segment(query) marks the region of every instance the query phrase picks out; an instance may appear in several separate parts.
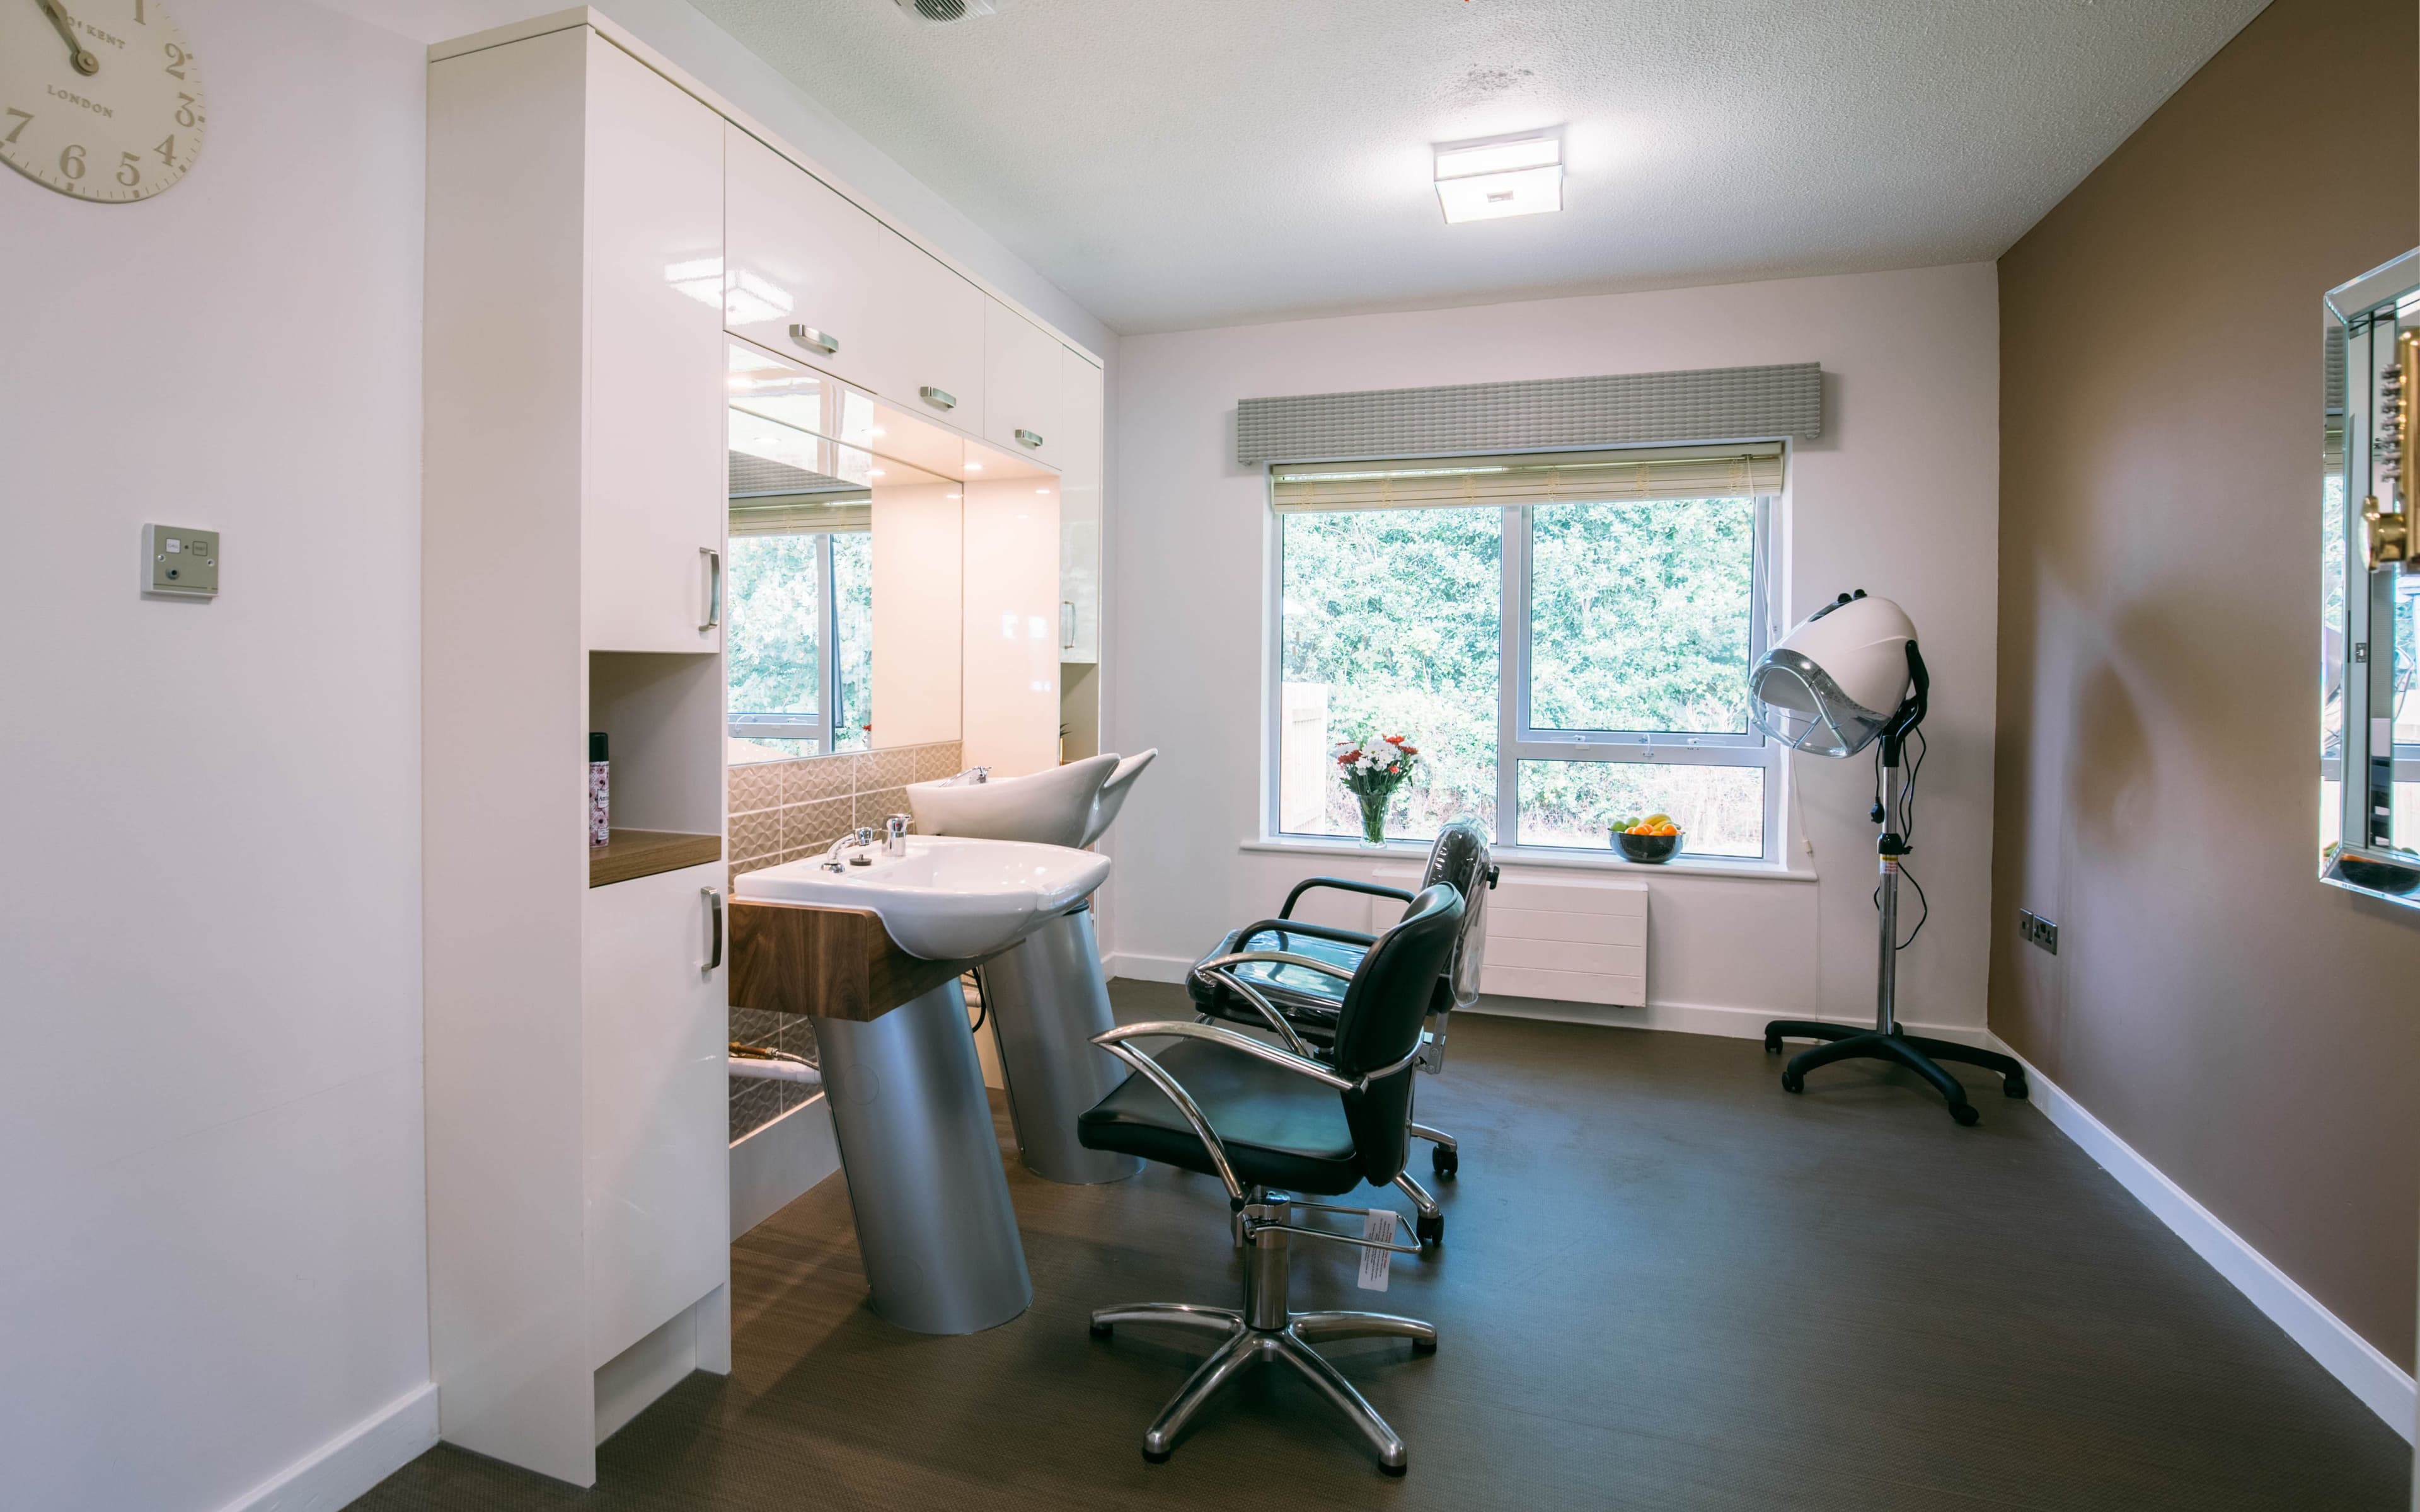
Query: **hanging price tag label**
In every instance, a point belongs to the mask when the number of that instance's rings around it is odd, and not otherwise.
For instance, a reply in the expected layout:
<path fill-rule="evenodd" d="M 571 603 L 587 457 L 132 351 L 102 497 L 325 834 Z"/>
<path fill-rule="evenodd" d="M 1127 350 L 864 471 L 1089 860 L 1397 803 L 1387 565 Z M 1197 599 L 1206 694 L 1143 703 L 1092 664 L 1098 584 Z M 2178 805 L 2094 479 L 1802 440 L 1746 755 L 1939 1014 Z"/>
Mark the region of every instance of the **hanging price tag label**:
<path fill-rule="evenodd" d="M 1388 1274 L 1392 1253 L 1388 1250 L 1365 1247 L 1360 1250 L 1361 1260 L 1356 1285 L 1362 1288 L 1385 1292 L 1388 1287 Z M 1377 1242 L 1390 1242 L 1394 1238 L 1397 1215 L 1390 1211 L 1379 1210 L 1366 1213 L 1364 1223 L 1364 1239 Z"/>

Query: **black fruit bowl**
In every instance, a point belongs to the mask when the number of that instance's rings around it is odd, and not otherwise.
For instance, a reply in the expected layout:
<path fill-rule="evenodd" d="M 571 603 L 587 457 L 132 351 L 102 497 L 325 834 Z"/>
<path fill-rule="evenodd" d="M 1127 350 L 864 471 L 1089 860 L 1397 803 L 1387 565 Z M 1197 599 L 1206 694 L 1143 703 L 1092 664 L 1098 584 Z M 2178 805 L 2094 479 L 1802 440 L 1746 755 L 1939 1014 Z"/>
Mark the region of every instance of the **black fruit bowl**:
<path fill-rule="evenodd" d="M 1643 835 L 1616 830 L 1609 832 L 1612 842 L 1627 859 L 1636 862 L 1653 864 L 1668 861 L 1679 851 L 1683 836 L 1678 833 L 1668 835 Z"/>

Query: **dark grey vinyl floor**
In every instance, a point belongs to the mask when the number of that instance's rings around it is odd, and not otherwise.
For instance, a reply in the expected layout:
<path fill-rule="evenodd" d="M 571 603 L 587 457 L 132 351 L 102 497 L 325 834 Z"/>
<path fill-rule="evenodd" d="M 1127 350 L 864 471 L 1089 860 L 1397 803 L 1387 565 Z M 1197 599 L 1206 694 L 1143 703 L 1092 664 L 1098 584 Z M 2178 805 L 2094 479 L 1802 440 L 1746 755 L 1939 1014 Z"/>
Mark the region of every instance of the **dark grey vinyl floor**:
<path fill-rule="evenodd" d="M 1379 1306 L 1434 1320 L 1442 1348 L 1417 1360 L 1399 1341 L 1337 1343 L 1326 1351 L 1409 1443 L 1410 1475 L 1390 1481 L 1304 1386 L 1264 1368 L 1206 1412 L 1166 1466 L 1140 1458 L 1139 1435 L 1209 1342 L 1137 1328 L 1096 1342 L 1084 1326 L 1091 1306 L 1146 1299 L 1233 1304 L 1240 1282 L 1222 1194 L 1210 1180 L 1161 1170 L 1107 1188 L 1054 1187 L 1008 1165 L 1036 1292 L 1026 1316 L 979 1336 L 931 1339 L 892 1329 L 866 1310 L 845 1191 L 830 1180 L 734 1247 L 736 1368 L 728 1380 L 694 1375 L 600 1448 L 598 1486 L 586 1493 L 441 1445 L 355 1504 L 366 1512 L 645 1509 L 1440 1508 L 2195 1509 L 2403 1509 L 2411 1458 L 2406 1445 L 2034 1112 L 1969 1076 L 1985 1121 L 1960 1131 L 1907 1076 L 1866 1062 L 1829 1069 L 1792 1098 L 1758 1042 L 1461 1016 L 1446 1074 L 1421 1084 L 1421 1114 L 1465 1141 L 1460 1180 L 1434 1184 L 1448 1211 L 1446 1243 L 1432 1260 L 1398 1263 L 1384 1299 L 1353 1288 L 1353 1251 L 1297 1246 L 1295 1306 Z M 1121 1014 L 1173 1009 L 1175 989 L 1120 983 Z"/>

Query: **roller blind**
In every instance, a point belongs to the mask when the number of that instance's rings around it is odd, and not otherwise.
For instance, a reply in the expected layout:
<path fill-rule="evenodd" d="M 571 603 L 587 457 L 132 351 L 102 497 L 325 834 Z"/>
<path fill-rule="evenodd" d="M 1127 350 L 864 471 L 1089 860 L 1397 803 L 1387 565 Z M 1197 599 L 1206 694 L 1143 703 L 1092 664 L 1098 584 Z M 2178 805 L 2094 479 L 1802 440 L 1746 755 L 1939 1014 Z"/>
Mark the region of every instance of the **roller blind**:
<path fill-rule="evenodd" d="M 728 453 L 730 534 L 737 535 L 862 532 L 870 530 L 870 490 L 867 486 L 736 450 Z"/>
<path fill-rule="evenodd" d="M 1776 442 L 1680 449 L 1501 455 L 1491 456 L 1349 463 L 1277 464 L 1270 468 L 1275 506 L 1281 513 L 1646 501 L 1778 494 L 1782 481 L 1782 447 Z"/>
<path fill-rule="evenodd" d="M 793 495 L 731 499 L 728 532 L 733 536 L 780 534 L 863 532 L 871 530 L 870 503 L 861 496 L 858 501 L 828 501 L 824 497 Z"/>

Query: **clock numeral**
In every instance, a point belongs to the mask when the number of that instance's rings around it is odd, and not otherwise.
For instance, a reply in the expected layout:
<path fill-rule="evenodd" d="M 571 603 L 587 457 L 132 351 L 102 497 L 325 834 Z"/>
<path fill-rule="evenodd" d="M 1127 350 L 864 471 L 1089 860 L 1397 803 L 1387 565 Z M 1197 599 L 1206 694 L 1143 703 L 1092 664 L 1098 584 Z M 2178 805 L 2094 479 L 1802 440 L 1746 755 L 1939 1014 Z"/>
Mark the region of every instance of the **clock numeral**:
<path fill-rule="evenodd" d="M 170 167 L 174 167 L 174 152 L 175 137 L 172 133 L 152 150 L 161 157 L 164 164 Z"/>
<path fill-rule="evenodd" d="M 6 114 L 19 118 L 16 124 L 4 137 L 0 137 L 0 143 L 14 145 L 24 128 L 34 116 L 29 113 L 11 107 L 7 110 Z"/>
<path fill-rule="evenodd" d="M 198 123 L 192 107 L 195 102 L 195 97 L 186 93 L 179 93 L 178 98 L 180 104 L 176 113 L 177 123 L 181 127 L 192 129 Z"/>
<path fill-rule="evenodd" d="M 80 145 L 70 145 L 63 149 L 59 161 L 61 173 L 70 180 L 81 180 L 85 171 L 85 147 Z"/>
<path fill-rule="evenodd" d="M 187 77 L 184 69 L 192 61 L 191 55 L 176 43 L 171 42 L 163 45 L 163 51 L 169 61 L 165 69 L 165 73 L 181 80 Z"/>
<path fill-rule="evenodd" d="M 140 184 L 141 175 L 138 155 L 132 151 L 126 151 L 121 153 L 121 162 L 116 175 L 116 180 L 123 186 L 130 188 L 135 187 Z"/>

